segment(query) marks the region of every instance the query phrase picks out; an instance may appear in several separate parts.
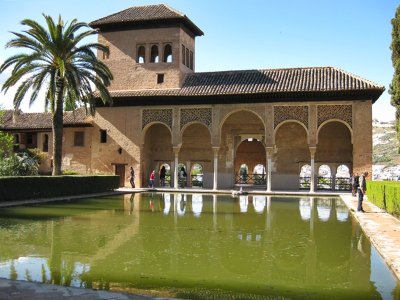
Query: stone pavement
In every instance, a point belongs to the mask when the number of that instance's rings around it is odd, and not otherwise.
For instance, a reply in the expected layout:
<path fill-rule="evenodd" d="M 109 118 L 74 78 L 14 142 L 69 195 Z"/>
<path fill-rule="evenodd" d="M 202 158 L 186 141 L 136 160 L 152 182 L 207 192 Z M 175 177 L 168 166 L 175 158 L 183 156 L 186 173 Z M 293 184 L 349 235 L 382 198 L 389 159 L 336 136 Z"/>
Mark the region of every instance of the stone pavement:
<path fill-rule="evenodd" d="M 15 281 L 3 279 L 0 279 L 0 300 L 18 300 L 22 299 L 37 300 L 59 300 L 63 299 L 74 300 L 138 300 L 161 299 L 167 299 L 165 298 L 153 298 L 145 296 L 112 292 L 82 288 L 66 287 L 48 284 L 19 281 Z"/>
<path fill-rule="evenodd" d="M 400 220 L 387 213 L 368 201 L 363 201 L 363 208 L 366 212 L 357 212 L 357 197 L 354 197 L 350 194 L 344 194 L 340 196 L 350 209 L 355 218 L 357 219 L 361 226 L 361 227 L 372 243 L 395 274 L 400 281 Z"/>

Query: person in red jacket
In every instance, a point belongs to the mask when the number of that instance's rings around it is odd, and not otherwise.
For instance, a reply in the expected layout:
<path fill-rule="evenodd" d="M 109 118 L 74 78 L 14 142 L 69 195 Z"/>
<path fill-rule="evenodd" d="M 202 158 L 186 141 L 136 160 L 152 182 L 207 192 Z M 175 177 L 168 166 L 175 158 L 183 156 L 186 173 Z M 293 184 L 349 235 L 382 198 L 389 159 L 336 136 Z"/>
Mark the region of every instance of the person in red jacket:
<path fill-rule="evenodd" d="M 154 188 L 155 171 L 156 170 L 153 170 L 150 175 L 150 188 Z"/>

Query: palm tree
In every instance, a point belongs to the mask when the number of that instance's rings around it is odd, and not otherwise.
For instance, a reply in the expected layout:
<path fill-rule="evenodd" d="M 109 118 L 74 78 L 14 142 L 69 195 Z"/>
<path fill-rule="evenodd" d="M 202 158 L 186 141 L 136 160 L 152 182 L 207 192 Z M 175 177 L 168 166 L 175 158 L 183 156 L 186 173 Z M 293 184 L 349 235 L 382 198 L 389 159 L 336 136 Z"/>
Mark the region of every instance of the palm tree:
<path fill-rule="evenodd" d="M 21 33 L 12 32 L 16 37 L 6 44 L 6 48 L 23 48 L 31 51 L 27 54 L 17 54 L 7 59 L 0 67 L 0 74 L 13 65 L 12 73 L 3 85 L 2 90 L 6 92 L 11 86 L 18 85 L 13 101 L 15 109 L 19 108 L 21 103 L 28 91 L 31 91 L 30 100 L 31 105 L 37 98 L 40 90 L 46 88 L 46 108 L 50 108 L 52 115 L 53 149 L 53 175 L 61 175 L 61 169 L 63 124 L 63 111 L 65 107 L 76 107 L 82 104 L 94 114 L 95 105 L 94 90 L 95 88 L 104 103 L 112 100 L 107 88 L 110 84 L 113 76 L 107 66 L 102 62 L 98 60 L 93 50 L 99 50 L 105 52 L 107 56 L 109 52 L 108 47 L 97 43 L 79 44 L 84 38 L 98 33 L 86 24 L 75 19 L 65 25 L 60 16 L 57 25 L 50 16 L 43 15 L 46 21 L 47 29 L 31 19 L 22 20 L 21 24 L 30 27 Z M 82 28 L 91 28 L 81 32 Z"/>

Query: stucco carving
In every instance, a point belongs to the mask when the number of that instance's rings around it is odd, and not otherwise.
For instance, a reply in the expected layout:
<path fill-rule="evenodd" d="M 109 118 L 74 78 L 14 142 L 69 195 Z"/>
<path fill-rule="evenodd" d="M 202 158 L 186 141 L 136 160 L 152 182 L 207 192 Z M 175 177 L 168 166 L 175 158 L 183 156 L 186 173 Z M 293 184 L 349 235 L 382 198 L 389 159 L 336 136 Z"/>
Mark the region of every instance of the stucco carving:
<path fill-rule="evenodd" d="M 196 121 L 202 123 L 208 127 L 209 128 L 211 128 L 212 122 L 212 109 L 210 108 L 192 108 L 188 109 L 181 109 L 180 113 L 180 127 L 181 129 L 188 123 Z"/>
<path fill-rule="evenodd" d="M 318 123 L 317 125 L 318 127 L 327 120 L 336 119 L 344 121 L 351 127 L 352 127 L 352 106 L 350 105 L 318 105 L 317 108 L 317 117 Z"/>
<path fill-rule="evenodd" d="M 153 122 L 159 122 L 163 123 L 169 127 L 172 131 L 172 127 L 173 113 L 172 109 L 143 109 L 142 114 L 142 129 L 147 125 Z"/>
<path fill-rule="evenodd" d="M 286 120 L 295 120 L 300 122 L 304 124 L 307 129 L 308 127 L 308 106 L 304 106 L 298 105 L 300 106 L 274 106 L 274 128 L 275 128 L 282 122 Z"/>

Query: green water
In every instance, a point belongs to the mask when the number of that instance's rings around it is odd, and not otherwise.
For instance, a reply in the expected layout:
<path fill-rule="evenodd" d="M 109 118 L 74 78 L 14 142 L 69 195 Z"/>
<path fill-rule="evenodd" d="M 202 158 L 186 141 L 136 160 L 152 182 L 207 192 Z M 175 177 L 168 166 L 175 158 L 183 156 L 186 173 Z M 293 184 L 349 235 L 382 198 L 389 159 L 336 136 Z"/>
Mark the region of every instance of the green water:
<path fill-rule="evenodd" d="M 310 198 L 251 196 L 236 198 L 230 196 L 190 194 L 149 194 L 145 193 L 48 204 L 0 209 L 0 277 L 4 278 L 42 282 L 81 287 L 146 294 L 161 297 L 173 297 L 191 299 L 399 299 L 399 284 L 382 260 L 342 202 L 335 198 Z"/>

